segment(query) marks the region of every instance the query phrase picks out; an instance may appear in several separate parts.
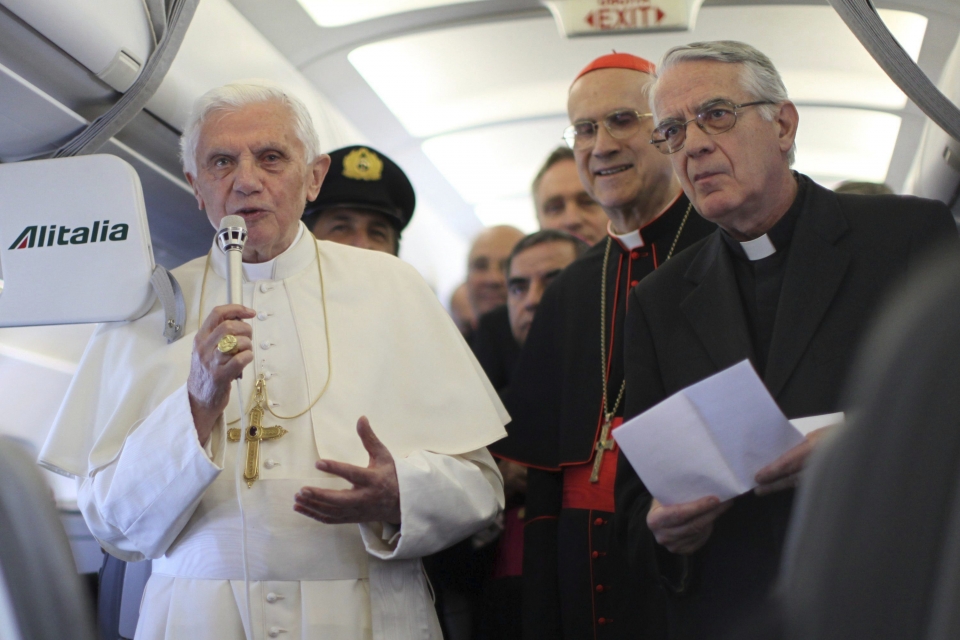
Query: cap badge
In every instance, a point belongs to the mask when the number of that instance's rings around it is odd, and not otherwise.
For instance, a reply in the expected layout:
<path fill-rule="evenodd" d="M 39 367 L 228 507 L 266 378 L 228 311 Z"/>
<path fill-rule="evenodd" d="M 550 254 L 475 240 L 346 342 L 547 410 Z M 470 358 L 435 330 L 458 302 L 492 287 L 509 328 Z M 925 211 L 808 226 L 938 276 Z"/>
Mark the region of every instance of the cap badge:
<path fill-rule="evenodd" d="M 342 175 L 348 178 L 359 180 L 374 181 L 380 180 L 382 176 L 383 166 L 383 161 L 372 151 L 362 147 L 352 151 L 344 157 Z"/>

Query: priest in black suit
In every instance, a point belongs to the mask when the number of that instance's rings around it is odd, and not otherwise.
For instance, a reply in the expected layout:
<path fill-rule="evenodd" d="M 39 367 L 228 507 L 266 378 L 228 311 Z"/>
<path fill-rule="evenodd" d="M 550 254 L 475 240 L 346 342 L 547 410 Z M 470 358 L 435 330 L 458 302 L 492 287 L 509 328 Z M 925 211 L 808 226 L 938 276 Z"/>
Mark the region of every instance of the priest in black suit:
<path fill-rule="evenodd" d="M 523 630 L 525 639 L 638 638 L 636 623 L 662 617 L 662 607 L 631 579 L 613 541 L 613 486 L 619 454 L 609 434 L 622 415 L 623 361 L 622 331 L 629 290 L 641 280 L 686 247 L 713 231 L 714 226 L 695 214 L 673 174 L 670 162 L 648 143 L 653 127 L 644 88 L 654 65 L 627 53 L 601 56 L 582 71 L 571 87 L 567 105 L 572 124 L 566 132 L 584 188 L 602 206 L 610 221 L 607 236 L 561 273 L 543 295 L 505 398 L 513 421 L 508 427 L 508 437 L 490 448 L 496 455 L 529 466 L 523 566 L 524 590 Z"/>
<path fill-rule="evenodd" d="M 790 169 L 799 117 L 775 68 L 765 55 L 746 44 L 725 41 L 678 46 L 665 54 L 651 95 L 657 124 L 652 143 L 671 160 L 686 194 L 702 216 L 721 228 L 671 261 L 632 292 L 625 333 L 626 417 L 637 415 L 671 394 L 747 358 L 788 419 L 840 411 L 839 394 L 861 333 L 891 283 L 909 271 L 932 244 L 957 241 L 957 230 L 949 211 L 940 202 L 893 196 L 837 195 Z M 777 573 L 795 487 L 807 457 L 823 430 L 757 473 L 755 491 L 721 504 L 714 496 L 667 507 L 653 499 L 629 464 L 622 460 L 616 483 L 617 530 L 634 572 L 656 575 L 667 594 L 670 638 L 698 639 L 719 638 L 764 599 Z"/>

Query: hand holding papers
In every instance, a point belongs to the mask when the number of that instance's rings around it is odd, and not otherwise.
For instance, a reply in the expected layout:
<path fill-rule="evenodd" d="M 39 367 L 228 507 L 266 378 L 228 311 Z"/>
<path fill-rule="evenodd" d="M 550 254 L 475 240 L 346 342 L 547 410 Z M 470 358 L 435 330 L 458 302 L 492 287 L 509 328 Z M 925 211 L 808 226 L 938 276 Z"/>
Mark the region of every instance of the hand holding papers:
<path fill-rule="evenodd" d="M 804 441 L 804 434 L 789 422 L 777 406 L 748 361 L 744 361 L 679 392 L 618 428 L 613 434 L 624 453 L 654 498 L 664 505 L 687 503 L 708 496 L 716 496 L 723 502 L 757 487 L 756 474 Z M 842 421 L 841 414 L 810 419 L 803 426 L 813 429 Z"/>

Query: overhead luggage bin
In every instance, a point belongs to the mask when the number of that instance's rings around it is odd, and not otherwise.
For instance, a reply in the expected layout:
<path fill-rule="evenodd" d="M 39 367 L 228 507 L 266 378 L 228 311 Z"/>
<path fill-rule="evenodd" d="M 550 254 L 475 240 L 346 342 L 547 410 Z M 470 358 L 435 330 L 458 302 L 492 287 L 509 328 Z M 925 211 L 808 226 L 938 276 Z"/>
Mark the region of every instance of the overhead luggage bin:
<path fill-rule="evenodd" d="M 79 0 L 0 0 L 2 4 L 91 71 L 117 91 L 124 92 L 135 82 L 156 41 L 144 2 L 131 2 L 127 0 L 98 0 L 94 2 Z"/>

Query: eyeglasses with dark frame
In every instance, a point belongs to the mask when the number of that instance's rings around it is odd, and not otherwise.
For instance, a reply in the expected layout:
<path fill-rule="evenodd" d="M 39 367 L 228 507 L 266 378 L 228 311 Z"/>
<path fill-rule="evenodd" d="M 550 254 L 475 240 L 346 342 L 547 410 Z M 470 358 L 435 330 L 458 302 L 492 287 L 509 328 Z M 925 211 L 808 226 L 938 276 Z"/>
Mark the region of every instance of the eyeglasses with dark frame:
<path fill-rule="evenodd" d="M 716 135 L 730 130 L 735 126 L 740 110 L 747 107 L 771 104 L 777 104 L 772 101 L 757 101 L 739 104 L 734 104 L 726 100 L 716 100 L 707 105 L 693 118 L 685 122 L 674 119 L 669 119 L 662 122 L 654 129 L 654 137 L 649 141 L 662 153 L 666 155 L 675 153 L 683 148 L 685 143 L 687 125 L 695 121 L 698 127 L 709 135 Z"/>
<path fill-rule="evenodd" d="M 639 131 L 643 118 L 652 117 L 653 113 L 642 113 L 633 109 L 619 109 L 608 114 L 602 118 L 601 122 L 609 134 L 616 139 L 625 139 L 634 135 Z M 567 145 L 572 149 L 577 150 L 586 148 L 595 144 L 597 130 L 600 123 L 594 120 L 581 120 L 572 124 L 565 129 L 562 136 Z"/>

